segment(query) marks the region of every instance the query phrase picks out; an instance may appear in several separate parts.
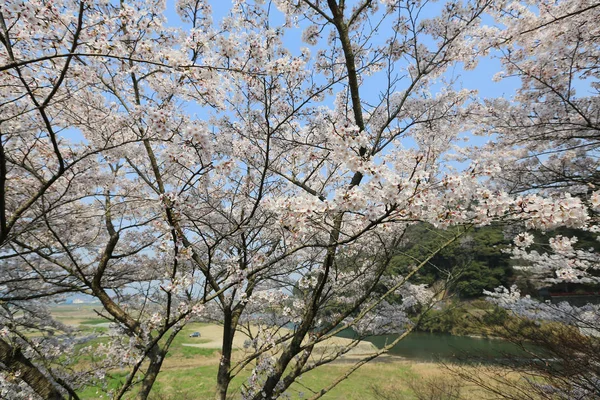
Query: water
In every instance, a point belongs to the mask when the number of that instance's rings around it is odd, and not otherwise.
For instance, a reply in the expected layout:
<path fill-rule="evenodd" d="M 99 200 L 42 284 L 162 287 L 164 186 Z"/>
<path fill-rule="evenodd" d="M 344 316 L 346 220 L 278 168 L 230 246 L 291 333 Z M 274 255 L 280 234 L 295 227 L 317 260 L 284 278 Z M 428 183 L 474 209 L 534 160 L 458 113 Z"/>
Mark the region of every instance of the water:
<path fill-rule="evenodd" d="M 391 349 L 389 354 L 396 355 L 419 361 L 437 361 L 441 360 L 450 361 L 465 358 L 486 362 L 502 361 L 510 357 L 523 355 L 523 351 L 514 344 L 503 340 L 429 333 L 413 332 Z M 371 337 L 367 339 L 379 348 L 394 340 L 396 336 L 387 335 Z"/>
<path fill-rule="evenodd" d="M 521 348 L 514 344 L 503 340 L 431 333 L 413 332 L 393 347 L 387 354 L 399 356 L 407 359 L 424 362 L 451 361 L 455 362 L 462 361 L 502 364 L 509 362 L 516 362 L 522 357 L 525 362 L 525 354 Z M 373 336 L 366 339 L 380 349 L 395 339 L 398 335 L 384 335 L 382 336 Z M 352 337 L 354 332 L 342 332 L 341 336 Z M 531 346 L 529 350 L 535 350 Z"/>

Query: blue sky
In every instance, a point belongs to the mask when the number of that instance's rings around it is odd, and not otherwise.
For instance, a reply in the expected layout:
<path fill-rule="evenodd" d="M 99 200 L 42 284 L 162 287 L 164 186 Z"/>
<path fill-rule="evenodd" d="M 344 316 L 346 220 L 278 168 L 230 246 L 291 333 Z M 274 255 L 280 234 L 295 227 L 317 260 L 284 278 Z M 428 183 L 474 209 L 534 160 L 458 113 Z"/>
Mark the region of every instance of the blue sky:
<path fill-rule="evenodd" d="M 473 70 L 464 70 L 462 64 L 458 63 L 450 67 L 444 77 L 448 79 L 456 78 L 456 89 L 477 89 L 480 98 L 497 97 L 504 97 L 510 99 L 519 85 L 519 80 L 515 78 L 505 79 L 500 82 L 494 82 L 491 78 L 502 69 L 499 59 L 491 56 L 480 60 L 478 66 Z M 361 87 L 361 98 L 372 104 L 376 102 L 379 94 L 377 90 L 385 86 L 385 82 L 381 73 L 365 79 L 366 84 Z M 310 47 L 313 56 L 322 44 L 312 47 L 301 41 L 302 29 L 289 29 L 284 36 L 284 43 L 293 54 L 298 54 L 301 47 Z M 231 8 L 231 2 L 224 0 L 210 1 L 213 11 L 213 22 L 217 24 L 228 14 Z M 179 17 L 175 11 L 176 0 L 167 0 L 167 7 L 166 14 L 169 25 L 183 27 Z M 421 14 L 421 18 L 431 18 L 437 16 L 445 1 L 430 2 Z M 474 137 L 465 131 L 465 135 L 469 138 L 467 145 L 483 145 L 491 138 Z M 389 26 L 381 29 L 378 35 L 373 38 L 375 42 L 383 43 L 392 31 Z M 281 24 L 284 20 L 276 8 L 272 6 L 274 22 Z M 434 96 L 443 85 L 439 83 L 431 87 L 431 95 Z M 322 104 L 333 106 L 333 96 L 328 96 Z M 403 142 L 404 147 L 410 147 L 414 145 L 409 139 Z M 201 111 L 192 106 L 189 111 L 201 114 Z M 492 22 L 490 17 L 483 17 L 487 24 Z M 399 90 L 403 89 L 400 85 Z"/>
<path fill-rule="evenodd" d="M 462 82 L 464 87 L 470 89 L 477 89 L 482 97 L 500 97 L 498 96 L 510 97 L 519 85 L 516 79 L 506 79 L 499 83 L 492 81 L 492 77 L 502 69 L 498 59 L 492 57 L 488 57 L 481 60 L 476 69 L 471 71 L 465 71 L 460 64 L 449 70 L 448 76 L 460 76 Z M 210 2 L 213 13 L 213 20 L 215 24 L 219 23 L 229 12 L 231 8 L 231 1 L 223 0 L 214 0 Z M 175 10 L 176 0 L 167 0 L 166 16 L 168 20 L 168 25 L 180 27 L 184 25 L 181 21 Z M 298 49 L 302 47 L 311 47 L 300 41 L 301 29 L 295 31 L 286 33 L 285 40 L 290 49 Z M 437 10 L 446 2 L 441 1 L 436 3 L 432 3 L 425 11 L 423 18 L 433 17 L 437 14 Z M 490 18 L 484 18 L 485 23 L 491 23 Z M 385 36 L 385 29 L 381 35 Z M 279 13 L 276 10 L 274 14 Z M 272 9 L 276 9 L 273 5 Z M 282 21 L 283 19 L 276 18 Z"/>
<path fill-rule="evenodd" d="M 498 58 L 489 57 L 482 59 L 475 70 L 465 71 L 459 63 L 449 69 L 444 77 L 451 78 L 457 78 L 457 88 L 477 89 L 481 98 L 490 97 L 501 97 L 510 98 L 518 86 L 518 79 L 505 79 L 500 82 L 493 82 L 492 77 L 502 69 Z M 372 102 L 376 99 L 378 94 L 377 89 L 382 87 L 382 76 L 367 78 L 368 85 L 364 85 L 361 89 L 361 95 L 363 99 Z M 301 47 L 312 47 L 301 41 L 301 29 L 289 29 L 284 38 L 285 44 L 293 53 L 298 54 Z M 213 22 L 217 25 L 229 12 L 231 8 L 231 1 L 223 0 L 212 0 Z M 166 0 L 166 12 L 165 12 L 169 26 L 187 28 L 175 11 L 176 0 Z M 432 5 L 423 16 L 424 18 L 436 16 L 438 9 L 445 3 L 441 1 Z M 75 140 L 81 140 L 82 136 L 76 132 L 64 131 L 63 136 Z M 273 5 L 274 22 L 283 23 L 283 18 Z M 484 144 L 489 138 L 472 138 L 469 144 Z M 380 34 L 375 40 L 385 40 L 390 30 L 388 26 L 387 31 L 383 28 Z M 203 112 L 198 106 L 188 105 L 191 113 L 202 115 Z M 332 106 L 332 97 L 328 97 L 323 103 Z M 433 85 L 432 89 L 433 95 L 442 85 Z M 319 47 L 318 45 L 311 48 L 312 54 L 315 54 Z"/>

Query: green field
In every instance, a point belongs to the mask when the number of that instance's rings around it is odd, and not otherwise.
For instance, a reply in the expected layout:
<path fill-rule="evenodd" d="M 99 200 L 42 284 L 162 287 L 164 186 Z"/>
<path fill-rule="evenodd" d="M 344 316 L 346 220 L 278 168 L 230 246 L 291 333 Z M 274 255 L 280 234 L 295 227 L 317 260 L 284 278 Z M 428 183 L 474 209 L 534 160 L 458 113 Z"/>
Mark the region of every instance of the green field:
<path fill-rule="evenodd" d="M 215 340 L 219 334 L 219 326 L 197 323 L 190 323 L 182 331 L 175 340 L 163 364 L 163 368 L 153 389 L 152 400 L 171 399 L 186 400 L 199 399 L 209 399 L 214 397 L 219 354 L 218 344 Z M 356 400 L 377 399 L 376 393 L 382 393 L 389 399 L 417 399 L 415 391 L 427 390 L 431 382 L 454 381 L 458 380 L 445 367 L 434 363 L 420 363 L 412 362 L 396 357 L 387 356 L 365 365 L 323 397 L 325 399 Z M 306 374 L 288 390 L 292 398 L 310 398 L 317 390 L 328 385 L 339 376 L 345 373 L 352 364 L 352 359 L 337 362 L 321 367 Z M 77 326 L 84 332 L 94 329 L 108 329 L 93 326 L 106 323 L 94 313 L 94 306 L 86 305 L 57 306 L 53 312 L 56 318 L 66 324 Z M 80 391 L 80 396 L 84 399 L 106 398 L 106 393 L 95 386 Z M 106 382 L 108 388 L 119 387 L 119 382 L 125 379 L 126 371 L 112 371 Z M 463 399 L 483 399 L 483 393 L 478 389 L 465 384 L 462 390 Z M 238 390 L 245 381 L 250 372 L 249 368 L 234 379 L 231 387 Z M 202 332 L 202 338 L 189 338 L 189 334 L 196 331 Z M 232 398 L 239 398 L 236 394 L 232 391 Z M 94 340 L 102 341 L 102 337 Z"/>

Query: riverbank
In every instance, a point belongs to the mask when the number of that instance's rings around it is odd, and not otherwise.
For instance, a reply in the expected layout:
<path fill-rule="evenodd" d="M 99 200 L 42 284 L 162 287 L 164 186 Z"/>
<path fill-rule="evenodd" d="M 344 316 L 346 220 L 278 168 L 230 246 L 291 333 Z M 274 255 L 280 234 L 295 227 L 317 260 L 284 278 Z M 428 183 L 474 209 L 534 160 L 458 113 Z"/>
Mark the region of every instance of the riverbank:
<path fill-rule="evenodd" d="M 449 334 L 456 336 L 467 336 L 475 338 L 491 338 L 499 339 L 498 333 L 498 329 L 507 324 L 512 324 L 519 321 L 507 311 L 484 300 L 474 300 L 468 301 L 454 300 L 454 301 L 443 303 L 436 309 L 431 309 L 426 313 L 417 327 L 416 331 L 420 332 Z"/>

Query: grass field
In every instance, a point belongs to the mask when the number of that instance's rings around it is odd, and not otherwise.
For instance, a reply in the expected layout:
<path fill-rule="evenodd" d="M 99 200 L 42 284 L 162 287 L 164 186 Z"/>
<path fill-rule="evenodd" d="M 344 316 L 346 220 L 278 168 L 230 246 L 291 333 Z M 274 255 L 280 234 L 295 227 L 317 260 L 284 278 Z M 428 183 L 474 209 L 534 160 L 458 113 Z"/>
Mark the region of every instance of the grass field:
<path fill-rule="evenodd" d="M 219 358 L 219 341 L 221 329 L 218 325 L 190 323 L 182 331 L 175 340 L 165 360 L 157 382 L 154 387 L 152 396 L 154 400 L 197 400 L 214 398 L 216 377 Z M 444 366 L 433 363 L 417 363 L 394 357 L 386 356 L 362 367 L 325 396 L 324 399 L 355 400 L 376 399 L 375 391 L 387 393 L 395 399 L 416 399 L 415 390 L 421 390 L 431 382 L 457 381 Z M 321 367 L 304 375 L 288 392 L 292 398 L 309 398 L 315 392 L 346 372 L 358 355 L 354 353 L 350 358 Z M 108 328 L 102 326 L 106 321 L 97 316 L 90 305 L 66 305 L 56 307 L 53 312 L 57 319 L 66 324 L 76 326 L 86 332 L 92 329 L 101 333 Z M 475 400 L 484 398 L 482 392 L 477 388 L 464 386 L 462 390 L 463 398 Z M 125 377 L 125 371 L 113 371 L 107 379 L 108 388 L 115 388 Z M 80 391 L 80 396 L 84 399 L 93 399 L 102 398 L 102 392 L 92 386 Z M 243 372 L 235 378 L 231 386 L 234 390 L 241 387 L 249 374 L 249 370 Z M 240 355 L 244 338 L 240 337 L 234 344 Z M 203 337 L 190 339 L 189 333 L 200 331 Z M 232 398 L 240 397 L 233 394 Z"/>

